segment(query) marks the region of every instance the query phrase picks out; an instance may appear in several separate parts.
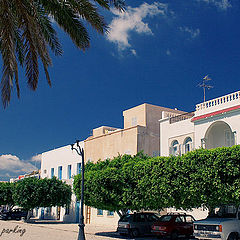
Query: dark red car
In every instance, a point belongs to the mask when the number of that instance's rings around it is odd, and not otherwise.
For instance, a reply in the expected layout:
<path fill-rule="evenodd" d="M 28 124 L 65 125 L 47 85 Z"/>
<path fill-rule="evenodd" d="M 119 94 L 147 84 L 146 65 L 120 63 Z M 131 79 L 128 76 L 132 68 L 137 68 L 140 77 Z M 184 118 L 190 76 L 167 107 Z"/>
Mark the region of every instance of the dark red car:
<path fill-rule="evenodd" d="M 188 237 L 192 235 L 193 233 L 193 223 L 195 220 L 192 215 L 182 214 L 174 214 L 170 214 L 164 215 L 160 217 L 159 221 L 155 222 L 152 226 L 152 233 L 157 236 L 161 237 L 168 236 L 172 239 L 174 240 L 183 235 Z"/>

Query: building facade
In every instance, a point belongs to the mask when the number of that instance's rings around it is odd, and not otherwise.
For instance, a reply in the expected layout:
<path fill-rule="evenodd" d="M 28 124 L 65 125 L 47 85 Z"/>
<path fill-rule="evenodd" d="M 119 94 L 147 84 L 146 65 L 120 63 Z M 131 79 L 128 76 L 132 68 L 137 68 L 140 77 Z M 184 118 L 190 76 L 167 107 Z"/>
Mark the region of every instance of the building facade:
<path fill-rule="evenodd" d="M 209 149 L 213 148 L 226 146 L 227 147 L 240 144 L 240 91 L 213 99 L 203 103 L 197 104 L 195 112 L 184 114 L 178 116 L 159 120 L 160 150 L 160 156 L 176 155 L 180 155 L 185 153 L 194 149 L 203 148 Z"/>
<path fill-rule="evenodd" d="M 84 141 L 85 151 L 85 156 L 87 161 L 97 162 L 99 160 L 104 160 L 108 158 L 112 158 L 118 156 L 118 154 L 127 154 L 134 155 L 141 151 L 151 156 L 159 156 L 159 127 L 158 120 L 163 117 L 171 117 L 179 115 L 185 113 L 176 109 L 171 109 L 145 103 L 127 110 L 123 111 L 124 123 L 124 128 L 122 129 L 115 128 L 103 126 L 95 129 L 93 129 L 93 134 L 88 138 Z"/>
<path fill-rule="evenodd" d="M 233 93 L 207 101 L 196 105 L 196 109 L 195 112 L 180 115 L 175 117 L 165 118 L 159 120 L 160 150 L 160 156 L 181 155 L 198 148 L 210 149 L 224 146 L 229 147 L 240 144 L 240 91 L 238 91 Z M 187 212 L 193 215 L 197 219 L 207 218 L 208 212 L 204 207 Z M 167 211 L 178 211 L 172 208 Z"/>
<path fill-rule="evenodd" d="M 231 146 L 236 144 L 240 144 L 240 91 L 197 104 L 194 112 L 188 113 L 174 109 L 166 108 L 145 103 L 127 110 L 123 111 L 124 125 L 123 129 L 111 127 L 103 126 L 93 129 L 92 135 L 81 143 L 81 147 L 84 147 L 85 157 L 85 161 L 97 162 L 99 160 L 111 159 L 116 156 L 124 154 L 136 155 L 140 150 L 151 156 L 158 156 L 181 155 L 198 148 L 204 148 L 208 149 L 225 146 Z M 70 145 L 64 147 L 49 151 L 42 154 L 41 175 L 42 178 L 55 176 L 71 185 L 73 182 L 73 176 L 79 173 L 81 169 L 81 157 L 71 150 Z M 67 209 L 63 208 L 41 209 L 39 216 L 45 218 L 58 219 L 67 222 L 78 222 L 79 218 L 79 203 L 73 194 L 71 206 Z M 112 212 L 92 208 L 85 206 L 85 224 L 103 225 L 104 224 L 116 226 L 119 218 L 117 214 Z M 206 209 L 200 208 L 190 212 L 197 220 L 206 217 L 207 213 Z M 166 211 L 178 211 L 175 209 L 169 209 Z"/>
<path fill-rule="evenodd" d="M 63 181 L 64 181 L 72 187 L 73 187 L 73 177 L 81 172 L 81 164 L 82 158 L 76 152 L 71 150 L 71 144 L 66 146 L 62 147 L 49 151 L 42 153 L 41 168 L 41 178 L 51 178 L 54 176 Z M 79 222 L 79 207 L 80 205 L 78 200 L 77 202 L 76 196 L 72 193 L 72 200 L 70 206 L 63 207 L 41 208 L 38 211 L 38 217 L 41 219 L 53 219 L 62 221 L 67 222 Z M 84 142 L 79 142 L 82 149 L 84 146 Z"/>

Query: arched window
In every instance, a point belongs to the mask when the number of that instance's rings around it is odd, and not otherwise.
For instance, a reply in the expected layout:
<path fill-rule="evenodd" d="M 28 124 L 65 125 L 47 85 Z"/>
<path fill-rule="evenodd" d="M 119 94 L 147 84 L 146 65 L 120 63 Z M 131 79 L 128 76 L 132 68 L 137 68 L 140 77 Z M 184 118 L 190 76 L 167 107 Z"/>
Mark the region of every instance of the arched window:
<path fill-rule="evenodd" d="M 187 137 L 185 141 L 184 142 L 184 149 L 185 153 L 186 153 L 192 150 L 192 141 L 191 137 Z"/>
<path fill-rule="evenodd" d="M 172 147 L 171 145 L 172 151 L 172 155 L 176 155 L 175 156 L 179 154 L 179 144 L 177 140 L 174 140 L 172 143 Z"/>

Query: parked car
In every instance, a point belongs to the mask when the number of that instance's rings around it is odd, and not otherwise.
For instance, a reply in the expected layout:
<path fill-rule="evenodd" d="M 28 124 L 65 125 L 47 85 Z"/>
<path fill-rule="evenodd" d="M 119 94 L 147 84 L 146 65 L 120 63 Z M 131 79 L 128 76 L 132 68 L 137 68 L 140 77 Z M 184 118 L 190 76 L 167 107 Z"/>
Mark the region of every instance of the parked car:
<path fill-rule="evenodd" d="M 21 218 L 25 218 L 26 220 L 28 212 L 26 210 L 19 208 L 14 208 L 16 209 L 9 210 L 5 210 L 1 212 L 0 213 L 0 219 L 5 220 L 11 220 L 9 219 L 20 220 Z"/>
<path fill-rule="evenodd" d="M 218 208 L 215 208 L 214 210 L 206 219 L 200 220 L 194 222 L 194 237 L 198 239 L 215 240 L 213 239 L 230 240 L 236 240 L 240 239 L 240 206 L 230 205 L 223 205 Z"/>
<path fill-rule="evenodd" d="M 142 212 L 143 213 L 138 213 L 128 214 L 121 217 L 118 223 L 118 225 L 117 232 L 121 235 L 128 235 L 131 237 L 138 237 L 138 236 L 151 233 L 151 227 L 153 223 L 159 220 L 159 218 L 156 214 L 152 213 Z"/>
<path fill-rule="evenodd" d="M 179 236 L 183 235 L 189 237 L 193 235 L 193 223 L 195 220 L 192 215 L 182 214 L 176 214 L 170 213 L 172 214 L 162 215 L 159 220 L 152 225 L 152 233 L 157 236 L 161 237 L 168 236 L 172 239 L 174 240 L 178 238 Z"/>

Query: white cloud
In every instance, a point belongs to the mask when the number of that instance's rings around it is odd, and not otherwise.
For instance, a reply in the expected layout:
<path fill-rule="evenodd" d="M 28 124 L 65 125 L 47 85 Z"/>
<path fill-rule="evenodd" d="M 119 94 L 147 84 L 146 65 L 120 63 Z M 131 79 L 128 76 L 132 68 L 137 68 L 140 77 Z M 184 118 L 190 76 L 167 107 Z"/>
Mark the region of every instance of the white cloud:
<path fill-rule="evenodd" d="M 223 10 L 227 10 L 227 9 L 232 7 L 231 2 L 230 4 L 229 0 L 199 0 L 197 1 L 202 1 L 208 4 L 212 4 L 219 8 L 219 9 Z"/>
<path fill-rule="evenodd" d="M 195 29 L 195 30 L 185 26 L 186 27 L 182 27 L 178 28 L 183 32 L 185 32 L 191 35 L 189 36 L 193 39 L 199 36 L 200 32 L 200 30 L 199 29 Z"/>
<path fill-rule="evenodd" d="M 37 169 L 33 164 L 28 161 L 21 160 L 16 156 L 9 154 L 5 155 L 0 155 L 0 177 L 16 177 L 16 175 L 25 173 L 30 172 Z"/>
<path fill-rule="evenodd" d="M 131 52 L 135 57 L 137 54 L 135 49 L 131 49 Z"/>
<path fill-rule="evenodd" d="M 43 155 L 39 154 L 37 155 L 36 155 L 31 158 L 31 162 L 36 162 L 40 163 L 42 158 L 42 156 Z"/>
<path fill-rule="evenodd" d="M 153 17 L 157 15 L 166 15 L 167 5 L 161 3 L 155 2 L 151 4 L 144 3 L 138 7 L 134 8 L 128 7 L 125 12 L 120 12 L 116 10 L 112 10 L 112 12 L 116 17 L 112 21 L 110 25 L 110 30 L 108 36 L 107 34 L 107 39 L 112 42 L 116 43 L 120 52 L 126 49 L 131 47 L 130 41 L 130 32 L 134 32 L 140 34 L 154 35 L 153 33 L 148 24 L 149 23 L 142 21 L 147 17 Z M 132 49 L 131 52 L 136 56 L 136 50 Z"/>

